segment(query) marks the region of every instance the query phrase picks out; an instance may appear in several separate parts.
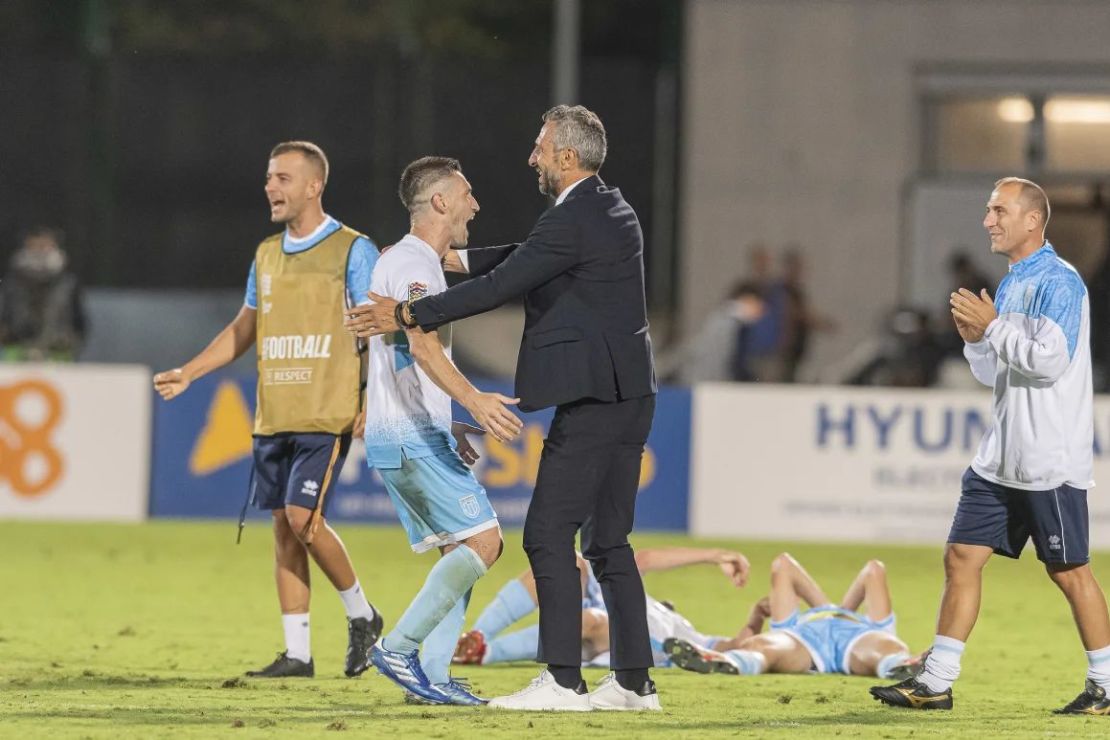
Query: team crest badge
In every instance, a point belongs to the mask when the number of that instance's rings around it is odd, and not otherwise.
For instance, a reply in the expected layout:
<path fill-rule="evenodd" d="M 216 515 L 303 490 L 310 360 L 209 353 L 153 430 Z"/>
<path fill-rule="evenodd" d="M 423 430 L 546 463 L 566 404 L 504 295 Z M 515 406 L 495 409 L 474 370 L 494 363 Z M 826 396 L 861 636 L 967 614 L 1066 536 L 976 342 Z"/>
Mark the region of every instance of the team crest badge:
<path fill-rule="evenodd" d="M 459 504 L 464 514 L 471 519 L 476 519 L 480 513 L 480 507 L 475 495 L 470 495 L 459 499 Z"/>
<path fill-rule="evenodd" d="M 407 292 L 409 301 L 414 301 L 427 296 L 428 294 L 428 286 L 426 283 L 418 282 L 411 282 L 408 286 Z"/>

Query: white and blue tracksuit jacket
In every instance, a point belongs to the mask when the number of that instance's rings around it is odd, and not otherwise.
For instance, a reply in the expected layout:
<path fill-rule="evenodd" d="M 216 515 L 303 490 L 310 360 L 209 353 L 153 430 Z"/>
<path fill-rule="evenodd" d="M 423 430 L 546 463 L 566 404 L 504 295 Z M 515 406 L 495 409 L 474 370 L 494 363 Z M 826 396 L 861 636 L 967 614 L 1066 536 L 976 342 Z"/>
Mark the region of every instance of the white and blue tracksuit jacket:
<path fill-rule="evenodd" d="M 1087 291 L 1080 275 L 1047 244 L 1010 267 L 994 298 L 999 317 L 988 326 L 982 341 L 965 345 L 965 355 L 977 380 L 994 389 L 993 414 L 971 468 L 983 478 L 1013 488 L 1028 490 L 1049 490 L 1064 484 L 1081 489 L 1093 487 L 1093 405 L 1090 348 L 1090 311 Z"/>

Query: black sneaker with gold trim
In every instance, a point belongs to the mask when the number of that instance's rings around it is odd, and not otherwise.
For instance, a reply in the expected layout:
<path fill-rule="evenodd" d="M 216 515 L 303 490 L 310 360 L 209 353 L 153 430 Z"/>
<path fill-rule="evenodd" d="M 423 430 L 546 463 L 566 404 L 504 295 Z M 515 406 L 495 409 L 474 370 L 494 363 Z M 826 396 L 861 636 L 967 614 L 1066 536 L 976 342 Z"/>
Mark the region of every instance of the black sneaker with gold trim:
<path fill-rule="evenodd" d="M 1053 710 L 1054 714 L 1110 715 L 1110 701 L 1107 697 L 1106 691 L 1091 680 L 1087 678 L 1084 692 L 1071 702 L 1062 708 Z"/>
<path fill-rule="evenodd" d="M 934 709 L 951 710 L 953 706 L 953 696 L 950 688 L 943 692 L 937 693 L 931 691 L 914 676 L 892 686 L 875 686 L 870 689 L 871 695 L 877 700 L 887 705 L 917 709 Z"/>

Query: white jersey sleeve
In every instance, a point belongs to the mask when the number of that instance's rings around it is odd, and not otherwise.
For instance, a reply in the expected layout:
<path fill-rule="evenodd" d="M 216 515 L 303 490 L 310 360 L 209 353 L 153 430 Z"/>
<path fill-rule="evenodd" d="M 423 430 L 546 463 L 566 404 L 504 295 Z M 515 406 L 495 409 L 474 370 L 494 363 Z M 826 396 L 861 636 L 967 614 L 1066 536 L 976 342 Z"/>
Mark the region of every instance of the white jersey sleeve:
<path fill-rule="evenodd" d="M 997 369 L 997 356 L 989 343 L 985 339 L 975 343 L 965 343 L 964 354 L 969 363 L 973 376 L 981 383 L 989 387 L 994 386 Z"/>

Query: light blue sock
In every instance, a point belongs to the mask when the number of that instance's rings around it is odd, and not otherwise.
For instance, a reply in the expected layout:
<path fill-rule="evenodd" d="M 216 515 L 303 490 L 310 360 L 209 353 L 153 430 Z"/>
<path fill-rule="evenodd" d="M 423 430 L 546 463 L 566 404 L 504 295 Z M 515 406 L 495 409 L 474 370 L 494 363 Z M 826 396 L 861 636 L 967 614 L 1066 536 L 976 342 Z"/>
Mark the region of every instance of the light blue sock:
<path fill-rule="evenodd" d="M 742 675 L 757 675 L 764 672 L 766 665 L 766 660 L 762 654 L 755 651 L 738 649 L 726 651 L 724 654 L 739 670 Z"/>
<path fill-rule="evenodd" d="M 883 679 L 891 679 L 894 669 L 911 660 L 912 656 L 908 652 L 903 651 L 887 655 L 880 659 L 876 667 L 876 677 Z"/>
<path fill-rule="evenodd" d="M 461 545 L 439 560 L 429 573 L 424 585 L 394 626 L 382 641 L 383 649 L 407 654 L 416 651 L 418 647 L 487 570 L 485 564 L 477 554 L 466 545 Z"/>
<path fill-rule="evenodd" d="M 432 631 L 423 642 L 420 659 L 425 674 L 433 684 L 448 683 L 451 660 L 464 624 L 466 611 L 472 592 L 468 591 L 454 606 L 447 615 Z"/>
<path fill-rule="evenodd" d="M 493 600 L 483 611 L 474 625 L 474 629 L 482 631 L 488 642 L 509 626 L 534 611 L 537 607 L 526 587 L 518 579 L 513 579 L 503 586 Z"/>
<path fill-rule="evenodd" d="M 533 661 L 537 658 L 539 643 L 539 625 L 534 625 L 499 637 L 488 644 L 486 654 L 482 662 L 483 665 L 500 662 L 528 660 Z"/>

